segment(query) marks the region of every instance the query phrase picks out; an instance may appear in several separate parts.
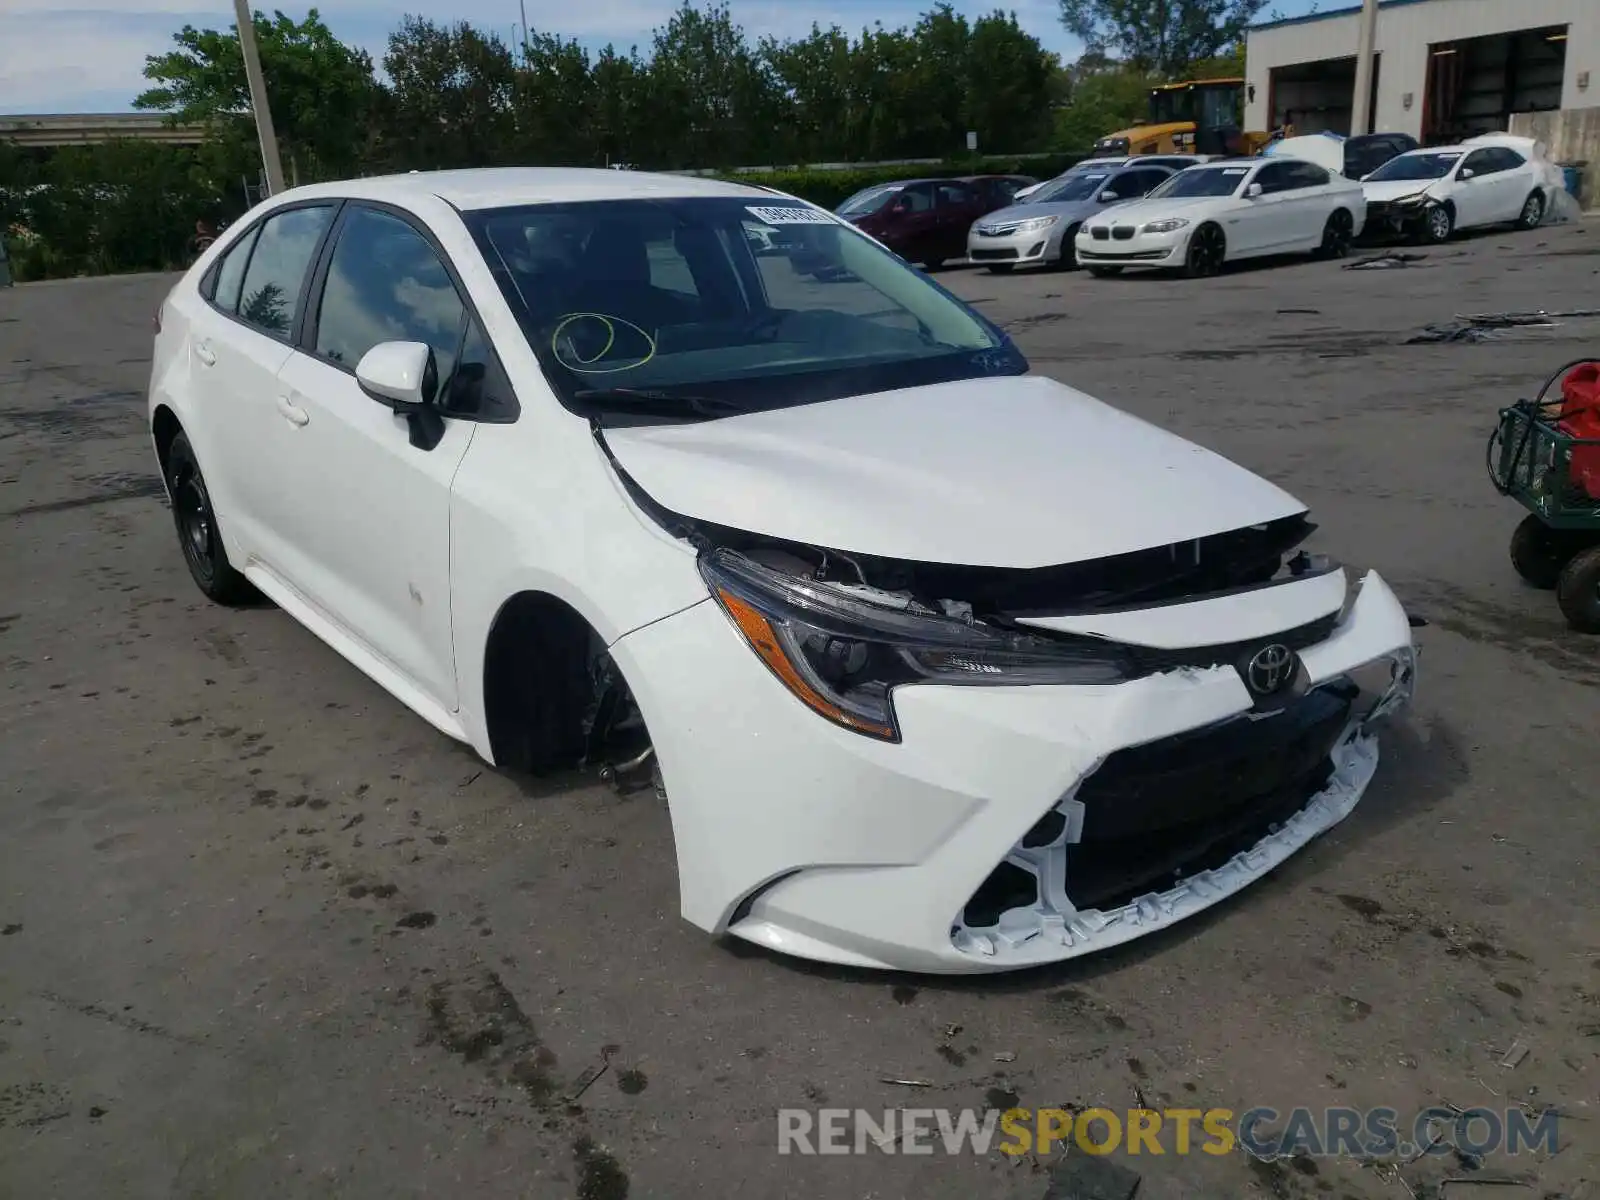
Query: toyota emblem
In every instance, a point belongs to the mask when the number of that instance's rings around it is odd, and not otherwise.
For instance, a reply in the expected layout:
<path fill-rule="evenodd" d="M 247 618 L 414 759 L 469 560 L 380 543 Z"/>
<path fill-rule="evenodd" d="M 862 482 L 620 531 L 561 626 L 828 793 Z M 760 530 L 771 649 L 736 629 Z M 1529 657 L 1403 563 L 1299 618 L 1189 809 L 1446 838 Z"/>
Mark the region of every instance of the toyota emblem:
<path fill-rule="evenodd" d="M 1286 687 L 1293 679 L 1296 673 L 1297 661 L 1295 653 L 1284 644 L 1274 643 L 1262 647 L 1249 659 L 1244 672 L 1245 682 L 1251 693 L 1259 697 L 1271 696 Z"/>

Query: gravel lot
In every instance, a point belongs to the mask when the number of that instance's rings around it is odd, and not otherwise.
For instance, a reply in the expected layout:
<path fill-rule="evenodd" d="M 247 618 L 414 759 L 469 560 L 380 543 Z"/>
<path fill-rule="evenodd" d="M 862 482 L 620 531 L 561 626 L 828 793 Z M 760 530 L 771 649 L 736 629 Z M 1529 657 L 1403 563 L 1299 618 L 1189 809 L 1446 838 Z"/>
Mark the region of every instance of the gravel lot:
<path fill-rule="evenodd" d="M 1559 1155 L 1489 1160 L 1533 1188 L 1448 1188 L 1445 1197 L 1580 1197 L 1600 1174 L 1600 940 L 1595 901 L 1600 641 L 1567 633 L 1551 596 L 1520 585 L 1505 554 L 1520 509 L 1490 489 L 1482 449 L 1495 412 L 1567 358 L 1600 351 L 1600 322 L 1469 345 L 1403 346 L 1405 335 L 1458 313 L 1600 304 L 1600 224 L 1455 242 L 1405 270 L 1353 272 L 1325 263 L 1268 264 L 1207 282 L 946 270 L 938 278 L 1008 326 L 1039 369 L 1210 446 L 1295 491 L 1321 520 L 1317 547 L 1384 574 L 1426 626 L 1419 705 L 1387 742 L 1378 780 L 1350 820 L 1246 895 L 1168 933 L 1063 969 L 974 981 L 894 978 L 820 969 L 713 942 L 679 920 L 668 816 L 647 791 L 623 800 L 585 778 L 529 786 L 451 744 L 273 607 L 228 612 L 205 603 L 185 575 L 142 424 L 151 313 L 171 280 L 153 275 L 0 290 L 0 929 L 0 1196 L 701 1197 L 1068 1197 L 1049 1159 L 777 1156 L 777 1107 L 1020 1104 L 1249 1106 L 1557 1103 L 1570 1113 Z M 1394 1197 L 1407 1189 L 1346 1161 L 1264 1166 L 1244 1157 L 1132 1158 L 1144 1197 Z M 1405 1171 L 1418 1193 L 1460 1166 L 1448 1158 Z M 608 1053 L 610 1067 L 573 1106 L 562 1099 Z M 1531 1051 L 1513 1070 L 1498 1063 L 1517 1038 Z"/>

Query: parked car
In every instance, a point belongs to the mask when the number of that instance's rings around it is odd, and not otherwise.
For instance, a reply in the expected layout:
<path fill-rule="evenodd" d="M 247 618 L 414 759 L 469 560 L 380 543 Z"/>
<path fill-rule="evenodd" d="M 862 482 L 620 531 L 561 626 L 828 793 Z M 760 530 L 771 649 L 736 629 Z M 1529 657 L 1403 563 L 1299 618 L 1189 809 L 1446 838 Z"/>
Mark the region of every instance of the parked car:
<path fill-rule="evenodd" d="M 994 188 L 981 192 L 967 181 L 956 179 L 920 179 L 887 184 L 858 192 L 841 204 L 835 212 L 910 262 L 920 263 L 931 270 L 965 254 L 967 232 L 974 220 L 1001 205 Z"/>
<path fill-rule="evenodd" d="M 1101 157 L 1082 160 L 1047 183 L 1080 173 L 1092 171 L 1105 171 L 1124 166 L 1160 166 L 1176 171 L 1210 160 L 1212 156 L 1183 154 L 1179 155 L 1143 155 L 1128 157 Z M 1031 198 L 1044 184 L 1035 184 L 1016 192 L 1015 200 L 1019 201 Z"/>
<path fill-rule="evenodd" d="M 1006 273 L 1018 265 L 1045 264 L 1074 268 L 1079 266 L 1075 251 L 1075 237 L 1082 222 L 1107 206 L 1143 196 L 1174 174 L 1167 167 L 1139 165 L 1102 171 L 1084 171 L 1060 177 L 1035 191 L 1024 201 L 989 214 L 975 222 L 968 234 L 967 257 L 994 273 Z"/>
<path fill-rule="evenodd" d="M 1367 220 L 1361 185 L 1301 159 L 1256 158 L 1218 161 L 1179 172 L 1146 197 L 1083 223 L 1076 238 L 1077 259 L 1097 276 L 1115 274 L 1126 268 L 1178 268 L 1191 277 L 1216 274 L 1227 261 L 1274 254 L 1317 252 L 1333 257 L 1344 256 Z"/>
<path fill-rule="evenodd" d="M 1297 158 L 1316 163 L 1328 170 L 1358 181 L 1391 159 L 1418 146 L 1416 139 L 1404 133 L 1379 133 L 1348 137 L 1327 132 L 1280 139 L 1267 145 L 1262 152 L 1264 156 Z"/>
<path fill-rule="evenodd" d="M 1478 139 L 1457 145 L 1413 150 L 1389 160 L 1363 179 L 1371 227 L 1431 242 L 1445 242 L 1456 230 L 1511 223 L 1525 229 L 1537 227 L 1554 201 L 1560 178 L 1528 139 Z"/>
<path fill-rule="evenodd" d="M 149 426 L 189 574 L 213 601 L 243 603 L 258 589 L 434 726 L 500 767 L 541 770 L 655 755 L 673 836 L 649 853 L 676 854 L 683 916 L 701 928 L 811 959 L 922 971 L 989 972 L 1073 957 L 1166 927 L 1248 886 L 1351 812 L 1375 772 L 1379 723 L 1410 697 L 1415 663 L 1407 615 L 1375 572 L 1360 578 L 1298 549 L 1313 528 L 1303 503 L 1225 459 L 1039 375 L 997 326 L 839 218 L 806 203 L 730 182 L 606 171 L 505 169 L 409 175 L 298 187 L 271 198 L 225 232 L 159 305 L 150 385 Z M 822 284 L 751 248 L 749 225 L 798 229 L 839 268 Z"/>

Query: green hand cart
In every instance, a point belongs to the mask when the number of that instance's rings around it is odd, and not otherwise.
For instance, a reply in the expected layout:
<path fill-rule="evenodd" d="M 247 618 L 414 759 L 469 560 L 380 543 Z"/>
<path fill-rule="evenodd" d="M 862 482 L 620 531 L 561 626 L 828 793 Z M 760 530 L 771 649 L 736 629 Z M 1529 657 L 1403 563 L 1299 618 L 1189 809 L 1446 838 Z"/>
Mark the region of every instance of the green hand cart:
<path fill-rule="evenodd" d="M 1558 603 L 1571 628 L 1584 633 L 1600 633 L 1600 358 L 1571 361 L 1551 374 L 1534 400 L 1522 400 L 1499 411 L 1499 422 L 1487 445 L 1487 464 L 1492 483 L 1501 494 L 1511 496 L 1530 511 L 1511 538 L 1510 553 L 1514 567 L 1524 580 L 1539 588 L 1556 590 Z M 1562 393 L 1549 400 L 1550 389 L 1562 381 Z"/>

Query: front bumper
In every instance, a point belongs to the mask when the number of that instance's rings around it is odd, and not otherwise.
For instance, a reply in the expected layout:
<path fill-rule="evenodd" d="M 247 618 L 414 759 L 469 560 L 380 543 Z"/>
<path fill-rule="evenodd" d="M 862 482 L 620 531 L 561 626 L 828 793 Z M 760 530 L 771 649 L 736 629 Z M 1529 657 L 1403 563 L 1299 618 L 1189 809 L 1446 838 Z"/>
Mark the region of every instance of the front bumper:
<path fill-rule="evenodd" d="M 1118 237 L 1115 225 L 1109 228 L 1105 237 L 1096 237 L 1089 226 L 1079 230 L 1075 243 L 1079 263 L 1130 267 L 1162 268 L 1183 265 L 1190 231 L 1187 227 L 1165 233 L 1134 232 L 1129 236 Z"/>
<path fill-rule="evenodd" d="M 1148 862 L 1119 880 L 1103 867 L 1117 856 L 1092 844 L 1094 816 L 1095 790 L 1118 780 L 1118 765 L 1168 753 L 1169 741 L 1219 736 L 1242 721 L 1286 719 L 1253 713 L 1250 695 L 1232 667 L 1176 670 L 1109 687 L 904 686 L 895 695 L 903 742 L 882 743 L 836 727 L 809 712 L 771 676 L 714 603 L 703 603 L 623 638 L 612 648 L 651 729 L 668 789 L 685 919 L 713 933 L 727 932 L 789 954 L 857 966 L 948 973 L 996 971 L 1062 960 L 1132 939 L 1199 911 L 1248 885 L 1351 812 L 1377 764 L 1376 723 L 1409 699 L 1416 668 L 1408 620 L 1387 584 L 1372 573 L 1334 632 L 1301 652 L 1310 697 L 1348 699 L 1348 675 L 1367 664 L 1392 664 L 1391 680 L 1377 705 L 1323 717 L 1303 770 L 1228 818 L 1234 827 L 1216 829 L 1202 861 L 1189 856 L 1151 882 Z M 1033 894 L 995 895 L 1002 863 L 1034 878 Z M 1086 887 L 1101 898 L 1092 905 L 1071 899 Z M 1263 760 L 1283 748 L 1263 735 Z M 1180 787 L 1164 807 L 1183 806 Z"/>
<path fill-rule="evenodd" d="M 1060 259 L 1065 228 L 1059 221 L 1056 225 L 1036 230 L 1021 230 L 992 235 L 980 233 L 977 226 L 968 232 L 968 257 L 973 263 L 1026 265 L 1054 262 Z"/>

